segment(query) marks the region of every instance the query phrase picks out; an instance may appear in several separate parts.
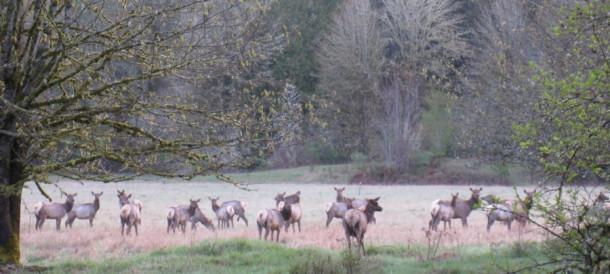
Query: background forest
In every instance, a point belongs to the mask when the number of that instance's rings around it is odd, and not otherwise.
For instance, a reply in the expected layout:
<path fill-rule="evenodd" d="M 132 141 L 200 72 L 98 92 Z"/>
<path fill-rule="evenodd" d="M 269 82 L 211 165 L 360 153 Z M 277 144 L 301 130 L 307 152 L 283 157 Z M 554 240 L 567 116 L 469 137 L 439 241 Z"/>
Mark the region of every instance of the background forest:
<path fill-rule="evenodd" d="M 541 72 L 561 76 L 579 74 L 584 68 L 575 64 L 578 55 L 568 53 L 575 43 L 582 47 L 588 42 L 582 37 L 557 33 L 570 14 L 567 10 L 578 3 L 571 1 L 486 1 L 468 0 L 446 1 L 297 1 L 281 0 L 272 10 L 292 35 L 279 53 L 275 54 L 269 67 L 274 80 L 292 83 L 302 98 L 313 104 L 317 123 L 303 124 L 295 146 L 280 149 L 259 164 L 266 167 L 284 167 L 315 164 L 343 163 L 351 161 L 371 163 L 362 168 L 358 178 L 367 177 L 369 181 L 402 182 L 427 181 L 446 158 L 465 158 L 492 165 L 498 176 L 494 178 L 463 178 L 475 182 L 502 181 L 513 163 L 533 171 L 543 166 L 528 153 L 524 153 L 514 136 L 513 125 L 525 124 L 542 114 L 534 107 L 543 100 L 545 87 Z M 585 167 L 577 171 L 579 180 L 599 182 L 600 178 Z M 600 56 L 601 52 L 592 49 L 579 51 L 581 55 Z"/>

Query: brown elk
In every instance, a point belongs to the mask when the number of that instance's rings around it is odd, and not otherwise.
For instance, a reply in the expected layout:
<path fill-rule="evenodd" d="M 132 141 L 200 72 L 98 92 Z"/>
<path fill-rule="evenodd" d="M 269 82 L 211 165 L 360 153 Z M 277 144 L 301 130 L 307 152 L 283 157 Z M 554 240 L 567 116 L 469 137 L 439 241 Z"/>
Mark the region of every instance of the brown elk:
<path fill-rule="evenodd" d="M 511 201 L 500 203 L 496 203 L 486 206 L 486 214 L 488 219 L 487 230 L 489 232 L 491 227 L 495 221 L 502 221 L 506 223 L 509 231 L 511 230 L 511 225 L 512 221 L 517 220 L 521 228 L 525 226 L 527 221 L 529 217 L 529 210 L 531 209 L 533 202 L 533 195 L 535 194 L 535 190 L 531 192 L 524 190 L 526 196 L 523 200 L 519 199 L 513 202 Z"/>
<path fill-rule="evenodd" d="M 128 204 L 132 195 L 131 194 L 127 195 L 125 192 L 125 190 L 120 190 L 122 191 L 117 190 L 118 194 L 117 195 L 119 199 L 119 204 L 121 209 L 126 203 L 126 200 Z M 130 203 L 136 206 L 141 213 L 143 206 L 143 205 L 141 201 L 137 199 L 135 199 L 130 202 Z"/>
<path fill-rule="evenodd" d="M 218 201 L 219 197 L 215 198 L 208 197 L 211 202 L 212 209 L 217 216 L 218 226 L 220 229 L 225 228 L 234 227 L 233 220 L 233 216 L 235 213 L 234 207 L 230 204 L 226 204 L 223 206 L 219 206 Z"/>
<path fill-rule="evenodd" d="M 103 191 L 99 193 L 95 193 L 92 191 L 91 193 L 94 197 L 94 201 L 91 203 L 85 203 L 81 204 L 77 203 L 74 204 L 71 210 L 68 214 L 67 220 L 65 221 L 65 225 L 66 229 L 69 225 L 71 229 L 73 223 L 76 218 L 81 219 L 88 219 L 91 227 L 92 227 L 92 223 L 94 218 L 95 218 L 96 214 L 100 207 L 100 202 L 99 198 L 103 193 Z"/>
<path fill-rule="evenodd" d="M 345 190 L 345 187 L 341 188 L 334 187 L 334 189 L 336 192 L 337 193 L 336 198 L 336 202 L 341 203 L 346 203 L 349 199 L 353 200 L 354 198 L 347 197 L 343 195 L 343 191 Z"/>
<path fill-rule="evenodd" d="M 35 226 L 36 230 L 41 229 L 46 219 L 56 219 L 56 230 L 60 231 L 60 227 L 61 219 L 69 212 L 70 212 L 74 204 L 74 198 L 78 193 L 69 194 L 62 192 L 66 197 L 66 201 L 62 203 L 54 202 L 51 203 L 47 202 L 41 202 L 37 203 L 34 207 L 34 213 L 36 218 L 36 222 Z"/>
<path fill-rule="evenodd" d="M 191 228 L 192 230 L 196 230 L 196 224 L 199 222 L 204 226 L 210 230 L 215 232 L 215 228 L 213 222 L 213 221 L 203 214 L 199 208 L 198 208 L 193 216 L 191 216 L 189 220 L 192 224 Z"/>
<path fill-rule="evenodd" d="M 456 195 L 452 194 L 452 198 L 451 203 L 449 206 L 439 203 L 433 203 L 431 210 L 432 219 L 429 223 L 429 229 L 437 230 L 439 224 L 441 220 L 444 221 L 444 231 L 446 228 L 447 221 L 449 224 L 450 229 L 451 227 L 451 218 L 453 218 L 454 212 L 455 207 L 457 203 L 459 193 L 454 194 Z"/>
<path fill-rule="evenodd" d="M 327 206 L 326 212 L 327 216 L 326 227 L 328 228 L 329 225 L 333 219 L 334 218 L 344 219 L 343 218 L 348 209 L 348 207 L 346 203 L 336 202 L 332 202 L 334 203 L 328 203 Z"/>
<path fill-rule="evenodd" d="M 131 194 L 127 195 L 124 190 L 120 191 L 117 190 L 118 193 L 117 196 L 119 198 L 120 210 L 121 230 L 121 234 L 124 235 L 124 228 L 127 224 L 127 235 L 129 235 L 132 227 L 134 227 L 136 235 L 138 235 L 138 227 L 141 223 L 141 217 L 142 203 L 138 200 L 134 200 L 138 202 L 130 202 Z"/>
<path fill-rule="evenodd" d="M 278 206 L 281 201 L 282 203 L 282 201 L 288 204 L 292 204 L 299 203 L 300 201 L 300 196 L 301 192 L 299 191 L 295 192 L 297 193 L 287 196 L 286 197 L 286 192 L 282 193 L 278 193 L 274 199 L 276 200 L 276 206 Z"/>
<path fill-rule="evenodd" d="M 364 247 L 363 240 L 365 234 L 367 229 L 368 220 L 369 216 L 373 216 L 374 211 L 382 211 L 382 207 L 378 203 L 379 197 L 373 199 L 367 199 L 367 204 L 362 206 L 357 209 L 351 209 L 346 212 L 343 221 L 343 225 L 345 233 L 346 240 L 351 253 L 351 237 L 355 237 L 358 245 L 358 251 L 362 250 L 363 255 L 366 256 L 366 252 Z"/>
<path fill-rule="evenodd" d="M 478 189 L 469 188 L 472 193 L 470 199 L 467 200 L 459 199 L 456 203 L 454 210 L 454 214 L 452 219 L 461 219 L 463 227 L 468 227 L 467 220 L 468 217 L 476 204 L 479 203 L 479 197 L 482 190 L 482 187 Z M 451 201 L 443 200 L 438 200 L 434 202 L 436 203 L 443 204 L 449 206 L 451 205 Z"/>
<path fill-rule="evenodd" d="M 267 240 L 270 233 L 271 235 L 271 240 L 273 240 L 273 232 L 276 231 L 276 242 L 279 242 L 279 235 L 282 227 L 290 220 L 291 214 L 291 205 L 287 204 L 286 205 L 283 201 L 278 204 L 278 209 L 264 209 L 260 211 L 257 215 L 257 226 L 260 240 L 262 237 L 262 230 L 265 229 L 265 240 Z"/>
<path fill-rule="evenodd" d="M 167 215 L 168 225 L 167 229 L 167 233 L 169 233 L 170 228 L 175 232 L 176 227 L 180 228 L 184 234 L 186 229 L 186 224 L 189 219 L 196 214 L 196 212 L 199 208 L 198 203 L 202 199 L 194 200 L 190 199 L 190 205 L 178 205 L 171 207 Z"/>

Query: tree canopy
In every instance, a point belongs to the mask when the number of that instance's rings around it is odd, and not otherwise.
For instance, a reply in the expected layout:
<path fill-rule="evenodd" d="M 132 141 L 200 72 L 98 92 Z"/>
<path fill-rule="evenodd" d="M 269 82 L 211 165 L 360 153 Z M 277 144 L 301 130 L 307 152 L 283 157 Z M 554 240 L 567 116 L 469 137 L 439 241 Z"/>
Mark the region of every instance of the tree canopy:
<path fill-rule="evenodd" d="M 272 148 L 275 141 L 289 135 L 302 112 L 300 104 L 286 105 L 285 93 L 274 94 L 274 90 L 261 89 L 264 77 L 252 78 L 252 71 L 262 71 L 272 54 L 285 41 L 277 26 L 263 20 L 271 1 L 139 1 L 102 1 L 96 0 L 40 1 L 1 1 L 0 44 L 0 252 L 0 260 L 15 263 L 19 261 L 19 240 L 20 193 L 26 181 L 34 180 L 44 194 L 44 188 L 38 183 L 51 183 L 51 174 L 74 179 L 93 179 L 108 182 L 127 179 L 144 174 L 188 178 L 205 174 L 218 174 L 225 167 L 238 167 L 246 165 L 256 156 Z"/>

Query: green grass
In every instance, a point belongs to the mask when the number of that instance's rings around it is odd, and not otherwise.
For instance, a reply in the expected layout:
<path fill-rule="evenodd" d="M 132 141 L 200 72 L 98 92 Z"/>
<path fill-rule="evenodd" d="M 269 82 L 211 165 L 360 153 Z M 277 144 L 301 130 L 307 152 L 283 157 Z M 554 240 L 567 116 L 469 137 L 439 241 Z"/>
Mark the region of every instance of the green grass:
<path fill-rule="evenodd" d="M 304 166 L 286 169 L 264 170 L 259 170 L 251 172 L 236 173 L 224 174 L 229 177 L 236 182 L 252 184 L 267 183 L 318 183 L 339 184 L 348 183 L 349 174 L 356 170 L 348 164 L 340 165 L 326 165 Z M 193 181 L 202 182 L 220 182 L 222 181 L 212 175 L 194 178 Z M 170 183 L 175 181 L 175 179 L 169 179 L 150 176 L 139 178 L 145 181 L 165 182 Z"/>
<path fill-rule="evenodd" d="M 533 258 L 542 259 L 542 254 L 535 244 L 528 244 L 526 249 L 519 248 L 520 252 L 515 252 L 515 244 L 508 244 L 491 248 L 487 246 L 469 246 L 442 248 L 436 259 L 426 261 L 422 257 L 428 247 L 422 246 L 394 245 L 390 246 L 368 246 L 369 256 L 364 257 L 344 251 L 332 251 L 315 248 L 290 248 L 280 244 L 255 240 L 233 239 L 206 241 L 194 245 L 154 251 L 133 256 L 127 259 L 111 259 L 99 261 L 84 260 L 68 261 L 53 261 L 48 264 L 46 273 L 208 273 L 403 273 L 407 271 L 411 273 L 493 273 L 502 271 L 491 263 L 495 262 L 502 266 L 519 266 Z"/>
<path fill-rule="evenodd" d="M 270 183 L 291 183 L 308 184 L 313 183 L 344 184 L 349 182 L 350 177 L 362 172 L 359 168 L 357 164 L 338 164 L 336 165 L 318 165 L 304 166 L 286 169 L 264 170 L 259 170 L 248 172 L 234 173 L 224 174 L 236 182 L 249 184 Z M 412 178 L 408 181 L 424 182 L 430 179 L 433 183 L 439 178 L 443 178 L 451 182 L 451 178 L 461 184 L 475 184 L 506 181 L 516 186 L 529 185 L 531 180 L 526 171 L 520 166 L 515 164 L 511 164 L 506 167 L 506 174 L 502 174 L 494 165 L 477 163 L 467 159 L 448 159 L 442 162 L 441 166 L 436 170 L 435 174 L 426 176 L 420 178 L 405 174 L 405 176 Z M 211 182 L 222 182 L 214 176 L 202 176 L 193 179 L 194 181 Z M 172 182 L 176 180 L 150 176 L 141 178 L 145 181 L 168 182 Z"/>

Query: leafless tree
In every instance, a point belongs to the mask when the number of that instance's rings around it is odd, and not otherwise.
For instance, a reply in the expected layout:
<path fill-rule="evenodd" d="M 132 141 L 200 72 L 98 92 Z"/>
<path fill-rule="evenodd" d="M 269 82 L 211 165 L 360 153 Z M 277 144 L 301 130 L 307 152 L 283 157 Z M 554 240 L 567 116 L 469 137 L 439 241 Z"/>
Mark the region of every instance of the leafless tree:
<path fill-rule="evenodd" d="M 467 45 L 464 39 L 465 33 L 460 26 L 462 19 L 456 12 L 458 4 L 452 1 L 432 1 L 399 0 L 392 1 L 348 1 L 339 10 L 331 28 L 321 43 L 322 54 L 318 55 L 321 66 L 321 86 L 329 95 L 329 115 L 337 117 L 338 125 L 331 125 L 331 130 L 341 130 L 343 134 L 355 132 L 359 134 L 350 135 L 359 139 L 359 143 L 352 139 L 346 142 L 356 146 L 355 150 L 361 150 L 383 158 L 387 168 L 404 169 L 411 150 L 415 146 L 421 109 L 420 99 L 431 88 L 451 88 L 447 75 L 457 73 L 453 63 L 467 55 Z M 352 116 L 351 120 L 338 115 Z"/>

